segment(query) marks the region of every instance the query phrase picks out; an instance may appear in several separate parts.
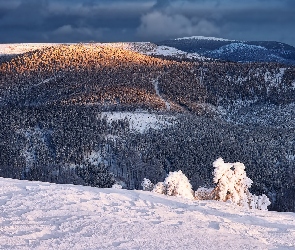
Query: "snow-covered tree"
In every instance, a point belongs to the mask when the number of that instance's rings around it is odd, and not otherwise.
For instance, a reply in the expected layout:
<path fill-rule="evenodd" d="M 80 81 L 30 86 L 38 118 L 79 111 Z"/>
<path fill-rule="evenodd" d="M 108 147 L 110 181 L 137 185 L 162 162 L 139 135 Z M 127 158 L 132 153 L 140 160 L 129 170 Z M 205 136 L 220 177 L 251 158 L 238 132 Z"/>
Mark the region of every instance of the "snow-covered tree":
<path fill-rule="evenodd" d="M 166 185 L 162 182 L 158 182 L 154 187 L 152 191 L 152 192 L 162 194 L 166 194 Z"/>
<path fill-rule="evenodd" d="M 168 173 L 170 174 L 166 177 L 166 178 L 163 183 L 159 183 L 154 187 L 153 192 L 164 194 L 171 196 L 177 196 L 185 198 L 192 199 L 194 198 L 192 187 L 187 177 L 183 174 L 181 170 L 177 171 Z"/>
<path fill-rule="evenodd" d="M 77 174 L 83 179 L 84 183 L 84 185 L 95 187 L 104 188 L 111 188 L 115 183 L 114 175 L 110 172 L 109 171 L 108 167 L 106 166 L 102 163 L 100 163 L 97 165 L 87 162 L 85 162 L 82 166 L 77 168 Z"/>
<path fill-rule="evenodd" d="M 117 189 L 122 189 L 122 186 L 120 184 L 116 183 L 112 185 L 112 188 Z"/>
<path fill-rule="evenodd" d="M 149 179 L 145 178 L 144 179 L 141 184 L 141 187 L 142 185 L 144 191 L 152 191 L 154 187 L 154 185 Z"/>
<path fill-rule="evenodd" d="M 260 196 L 252 195 L 251 193 L 250 200 L 250 204 L 249 204 L 251 209 L 266 210 L 267 210 L 267 208 L 271 203 L 268 197 L 264 194 L 263 194 Z"/>
<path fill-rule="evenodd" d="M 214 172 L 214 178 L 213 180 L 217 185 L 215 189 L 215 200 L 225 201 L 229 200 L 238 205 L 245 207 L 256 209 L 266 210 L 267 206 L 270 205 L 269 199 L 264 195 L 260 196 L 256 196 L 250 193 L 249 189 L 252 184 L 252 180 L 246 176 L 245 168 L 244 164 L 239 162 L 233 163 L 225 163 L 222 158 L 218 158 L 217 160 L 213 162 Z"/>

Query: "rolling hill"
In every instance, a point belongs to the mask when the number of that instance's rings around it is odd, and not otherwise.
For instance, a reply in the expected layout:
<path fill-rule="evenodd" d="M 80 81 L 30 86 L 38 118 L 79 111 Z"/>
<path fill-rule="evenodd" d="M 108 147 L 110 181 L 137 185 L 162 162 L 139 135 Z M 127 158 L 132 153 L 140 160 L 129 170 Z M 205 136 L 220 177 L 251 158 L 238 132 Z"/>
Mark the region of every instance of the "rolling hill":
<path fill-rule="evenodd" d="M 190 53 L 197 53 L 202 56 L 221 60 L 237 62 L 275 62 L 293 65 L 295 64 L 295 48 L 287 44 L 273 41 L 240 41 L 208 37 L 194 36 L 192 37 L 187 37 L 157 42 L 156 45 L 173 47 L 173 48 Z"/>

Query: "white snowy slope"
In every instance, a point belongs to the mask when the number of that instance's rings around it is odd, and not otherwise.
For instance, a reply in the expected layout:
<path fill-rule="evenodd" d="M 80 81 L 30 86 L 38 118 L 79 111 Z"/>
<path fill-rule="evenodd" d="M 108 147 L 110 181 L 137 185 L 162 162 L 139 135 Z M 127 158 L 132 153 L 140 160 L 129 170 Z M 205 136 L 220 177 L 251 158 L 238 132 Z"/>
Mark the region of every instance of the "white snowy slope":
<path fill-rule="evenodd" d="M 156 55 L 169 56 L 181 58 L 197 59 L 202 60 L 209 59 L 207 58 L 202 56 L 197 53 L 188 53 L 181 50 L 179 50 L 173 47 L 165 46 L 156 46 L 154 49 L 144 53 L 144 54 L 149 55 Z"/>
<path fill-rule="evenodd" d="M 146 111 L 136 111 L 134 112 L 102 112 L 100 117 L 98 118 L 106 118 L 106 119 L 110 124 L 114 121 L 122 120 L 127 119 L 129 122 L 130 129 L 138 132 L 142 133 L 146 132 L 149 128 L 156 129 L 160 129 L 166 126 L 171 126 L 174 119 L 174 117 L 172 116 L 153 114 Z M 166 104 L 166 106 L 171 104 Z"/>
<path fill-rule="evenodd" d="M 177 38 L 173 40 L 186 40 L 191 39 L 202 40 L 206 40 L 221 41 L 235 41 L 233 40 L 226 39 L 213 37 L 199 36 L 189 36 L 191 37 L 187 37 Z"/>
<path fill-rule="evenodd" d="M 3 55 L 7 55 L 20 54 L 31 51 L 44 48 L 47 47 L 56 45 L 57 44 L 49 43 L 17 43 L 13 44 L 0 44 L 0 56 Z"/>
<path fill-rule="evenodd" d="M 246 210 L 228 203 L 212 201 L 195 201 L 155 194 L 150 192 L 142 191 L 130 191 L 119 189 L 102 189 L 70 185 L 61 185 L 45 183 L 24 181 L 0 178 L 0 249 L 88 249 L 220 249 L 295 249 L 295 213 L 286 213 Z"/>

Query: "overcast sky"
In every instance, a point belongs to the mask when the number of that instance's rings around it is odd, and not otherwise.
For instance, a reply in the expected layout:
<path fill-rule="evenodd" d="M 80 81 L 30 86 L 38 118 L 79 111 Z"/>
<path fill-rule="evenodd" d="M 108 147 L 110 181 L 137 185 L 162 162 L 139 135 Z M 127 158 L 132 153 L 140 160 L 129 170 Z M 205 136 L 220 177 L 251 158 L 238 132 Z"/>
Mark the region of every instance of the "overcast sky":
<path fill-rule="evenodd" d="M 295 0 L 125 0 L 13 0 L 0 0 L 0 43 L 27 42 L 85 42 L 89 41 L 106 42 L 129 41 L 155 41 L 186 36 L 200 35 L 242 40 L 273 40 L 287 43 L 295 47 Z"/>

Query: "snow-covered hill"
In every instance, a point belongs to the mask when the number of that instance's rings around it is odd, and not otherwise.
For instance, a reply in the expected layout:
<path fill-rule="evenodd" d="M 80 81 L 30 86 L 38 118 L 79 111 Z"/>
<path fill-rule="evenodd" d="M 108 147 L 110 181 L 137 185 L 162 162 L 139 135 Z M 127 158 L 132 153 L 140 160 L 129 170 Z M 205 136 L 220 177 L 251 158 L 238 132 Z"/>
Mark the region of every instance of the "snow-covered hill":
<path fill-rule="evenodd" d="M 273 41 L 246 41 L 230 40 L 221 38 L 198 36 L 193 36 L 191 37 L 186 37 L 162 41 L 155 43 L 159 46 L 168 46 L 189 53 L 196 53 L 203 57 L 228 61 L 239 62 L 276 62 L 294 65 L 295 63 L 295 48 L 287 44 Z"/>
<path fill-rule="evenodd" d="M 203 40 L 219 41 L 233 41 L 235 40 L 231 40 L 222 38 L 213 37 L 197 36 L 192 36 L 188 37 L 177 38 L 174 40 L 186 40 L 190 39 Z"/>
<path fill-rule="evenodd" d="M 40 49 L 51 46 L 55 45 L 57 44 L 49 43 L 17 43 L 13 44 L 0 44 L 0 56 L 3 55 L 12 55 L 25 53 L 30 51 Z"/>
<path fill-rule="evenodd" d="M 146 55 L 170 57 L 185 59 L 189 59 L 202 60 L 208 59 L 208 58 L 201 56 L 197 53 L 188 53 L 184 51 L 179 50 L 173 47 L 163 46 L 158 46 L 155 44 L 148 42 L 120 42 L 116 43 L 92 43 L 88 45 L 96 45 L 109 46 L 115 48 L 119 48 L 136 52 Z M 59 43 L 21 43 L 17 44 L 0 44 L 0 56 L 9 55 L 16 55 L 43 48 L 53 46 L 57 46 L 62 44 Z M 86 42 L 83 46 L 87 46 Z"/>
<path fill-rule="evenodd" d="M 45 183 L 24 181 L 0 178 L 0 249 L 125 249 L 295 249 L 295 214 L 248 210 L 237 207 L 232 204 L 213 201 L 190 201 L 175 197 L 170 197 L 142 191 L 130 191 L 119 189 L 102 189 L 70 185 L 61 185 Z"/>

